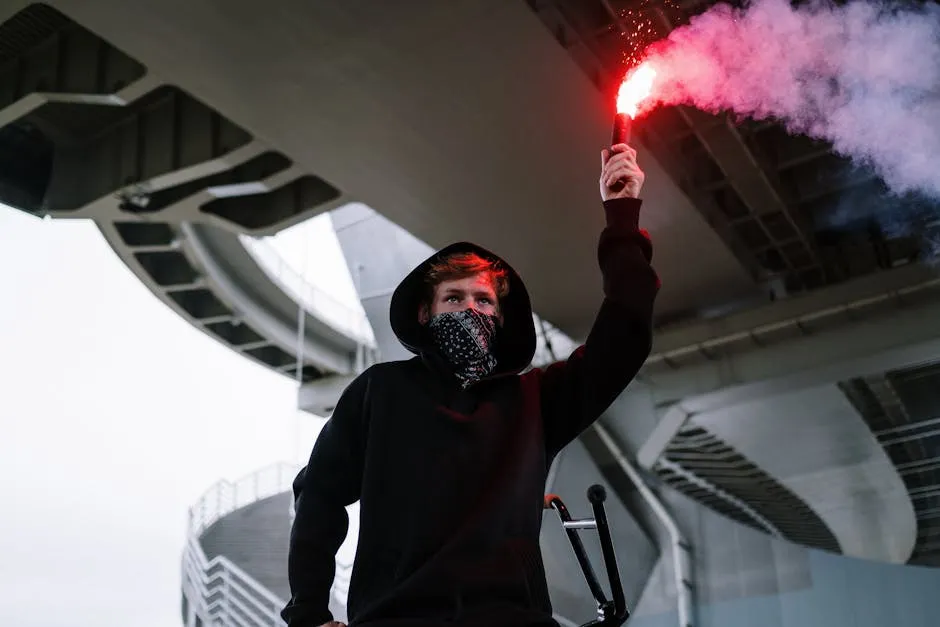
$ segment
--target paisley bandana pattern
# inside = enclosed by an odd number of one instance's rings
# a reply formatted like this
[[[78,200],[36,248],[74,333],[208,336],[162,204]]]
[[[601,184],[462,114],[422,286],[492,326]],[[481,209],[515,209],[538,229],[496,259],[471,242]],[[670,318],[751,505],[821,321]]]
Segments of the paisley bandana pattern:
[[[463,388],[465,388],[493,372],[497,363],[493,353],[493,349],[497,326],[497,318],[471,309],[461,311],[441,313],[433,317],[428,324],[429,331],[439,351],[452,367]]]

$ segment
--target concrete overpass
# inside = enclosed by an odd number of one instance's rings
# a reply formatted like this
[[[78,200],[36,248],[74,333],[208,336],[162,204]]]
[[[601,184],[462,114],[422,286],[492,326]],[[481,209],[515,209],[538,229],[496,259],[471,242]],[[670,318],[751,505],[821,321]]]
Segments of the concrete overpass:
[[[597,153],[609,134],[611,89],[619,77],[616,9],[630,3],[478,0],[377,2],[227,1],[58,0],[49,4],[0,1],[0,160],[0,199],[36,216],[94,220],[119,257],[161,300],[203,331],[251,359],[306,382],[300,397],[327,409],[327,397],[372,359],[391,358],[382,299],[422,248],[467,238],[504,253],[527,280],[538,314],[573,339],[585,337],[600,297],[594,255],[602,218],[596,197]],[[678,108],[661,110],[637,127],[640,158],[648,175],[643,222],[656,244],[655,263],[665,285],[658,303],[654,354],[638,381],[602,422],[623,449],[655,478],[742,522],[814,546],[887,562],[939,563],[937,385],[940,356],[936,276],[921,261],[917,236],[882,232],[871,222],[830,227],[833,209],[847,198],[879,199],[879,181],[856,173],[824,145],[788,135],[770,123],[743,123]],[[268,272],[242,237],[266,235],[355,201],[375,208],[377,215],[335,215],[347,257],[372,282],[359,292],[373,332],[305,310]],[[583,443],[597,467],[612,468],[612,451],[588,433]],[[806,445],[781,455],[779,442],[787,437]]]

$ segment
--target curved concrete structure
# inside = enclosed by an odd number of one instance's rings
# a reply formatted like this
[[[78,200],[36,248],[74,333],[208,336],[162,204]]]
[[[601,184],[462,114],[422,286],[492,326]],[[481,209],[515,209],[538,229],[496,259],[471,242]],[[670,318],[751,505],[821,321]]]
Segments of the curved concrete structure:
[[[828,627],[834,625],[853,625],[859,627],[878,627],[888,624],[900,627],[929,627],[935,624],[938,605],[936,592],[940,584],[940,570],[867,561],[805,548],[766,535],[725,519],[683,495],[667,488],[660,491],[660,496],[677,518],[680,526],[688,531],[688,540],[695,554],[694,590],[696,599],[695,625],[806,627]],[[675,585],[669,560],[660,560],[630,620],[631,625],[646,627],[676,626]]]
[[[432,246],[467,238],[502,252],[526,277],[538,313],[575,339],[586,336],[600,297],[594,246],[603,221],[596,194],[597,151],[609,138],[610,100],[604,90],[614,72],[596,42],[612,32],[603,12],[591,17],[586,3],[479,0],[376,2],[369,0],[206,3],[183,0],[56,0],[18,13],[3,59],[0,144],[6,163],[0,174],[0,198],[36,215],[94,219],[121,259],[161,300],[199,328],[240,353],[283,373],[323,382],[354,375],[367,361],[361,341],[314,314],[302,317],[304,335],[298,339],[296,305],[237,240],[238,235],[266,235],[351,201],[363,201]],[[883,247],[812,230],[843,190],[818,173],[828,168],[827,151],[761,123],[740,125],[683,109],[669,110],[638,126],[638,147],[648,176],[643,223],[656,240],[656,266],[665,283],[657,307],[657,324],[699,317],[693,323],[662,332],[642,378],[651,388],[650,430],[792,390],[937,358],[937,336],[920,295],[936,287],[912,261],[918,253],[910,238],[896,237]],[[779,303],[733,316],[716,315],[765,299],[770,281]],[[28,4],[0,1],[0,18],[8,18]],[[868,503],[876,509],[895,501],[893,491]],[[866,290],[840,280],[866,274]],[[853,477],[844,476],[830,490],[847,490]],[[896,519],[904,543],[910,522]],[[805,298],[782,298],[822,287]],[[883,553],[895,560],[900,544]]]
[[[561,48],[524,2],[466,0],[397,3],[284,1],[272,6],[250,0],[233,0],[222,5],[173,0],[159,2],[108,0],[93,3],[59,0],[52,5],[144,64],[150,72],[167,79],[348,196],[369,205],[432,246],[466,238],[504,253],[525,277],[541,315],[573,337],[585,337],[600,297],[596,277],[596,236],[603,224],[597,189],[599,150],[609,136],[611,103]],[[752,278],[652,156],[642,151],[647,174],[647,227],[657,239],[657,265],[666,285],[658,305],[664,314],[701,308],[755,291]],[[691,267],[686,256],[692,246],[702,262]],[[558,250],[565,250],[566,263],[558,265]]]
[[[813,509],[837,538],[842,555],[903,564],[911,555],[917,533],[917,523],[910,498],[898,472],[863,420],[836,386],[824,386],[789,393],[765,400],[738,405],[724,410],[696,415],[690,422],[705,428],[728,443],[773,477]],[[789,446],[767,444],[788,442]]]
[[[297,302],[271,281],[264,269],[233,233],[205,225],[186,223],[177,226],[172,239],[156,260],[121,236],[120,227],[112,223],[98,222],[103,234],[118,256],[159,299],[196,327],[244,356],[289,376],[295,376],[298,332]],[[310,380],[329,374],[349,374],[356,371],[358,354],[364,348],[371,353],[365,339],[348,336],[311,311],[304,314],[303,379]],[[177,283],[168,278],[164,270],[169,264],[189,270]]]
[[[33,4],[3,25],[13,43],[4,53],[13,60],[0,73],[9,88],[0,102],[3,150],[16,158],[17,168],[4,168],[2,199],[36,215],[94,220],[117,255],[159,299],[199,329],[248,358],[280,372],[309,380],[332,374],[347,375],[375,360],[372,339],[361,329],[355,333],[312,310],[303,315],[303,340],[299,339],[298,303],[278,285],[238,238],[240,234],[261,235],[274,232],[347,202],[329,183],[305,173],[286,157],[178,88],[163,83],[148,68],[48,6]]]

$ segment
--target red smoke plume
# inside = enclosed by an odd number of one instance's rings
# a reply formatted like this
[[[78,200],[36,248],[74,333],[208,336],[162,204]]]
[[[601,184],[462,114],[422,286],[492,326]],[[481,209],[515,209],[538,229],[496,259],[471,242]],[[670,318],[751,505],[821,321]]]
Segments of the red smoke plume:
[[[937,4],[914,8],[857,0],[839,6],[827,0],[814,0],[794,8],[788,0],[752,0],[739,10],[722,3],[695,17],[643,51],[641,64],[656,74],[648,97],[639,100],[636,114],[641,116],[656,106],[686,104],[711,113],[731,112],[741,117],[778,120],[793,134],[803,134],[830,142],[835,151],[875,170],[896,193],[919,191],[940,199],[940,14]]]

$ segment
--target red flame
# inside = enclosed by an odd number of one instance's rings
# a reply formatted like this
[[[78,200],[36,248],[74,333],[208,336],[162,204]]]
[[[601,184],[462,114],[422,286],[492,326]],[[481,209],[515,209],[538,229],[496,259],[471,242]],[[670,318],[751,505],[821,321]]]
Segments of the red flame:
[[[636,117],[640,103],[651,95],[656,72],[649,62],[644,62],[626,76],[619,89],[617,99],[617,113],[627,113],[631,118]]]

